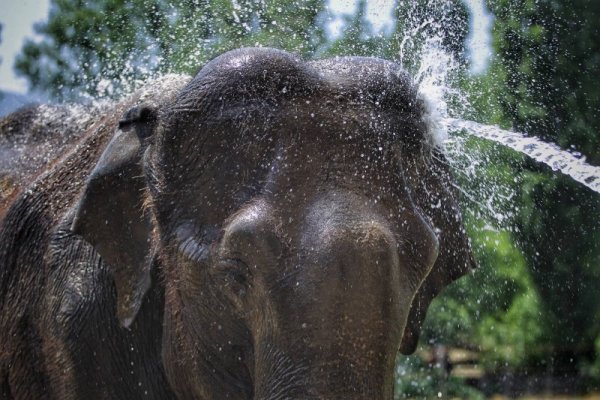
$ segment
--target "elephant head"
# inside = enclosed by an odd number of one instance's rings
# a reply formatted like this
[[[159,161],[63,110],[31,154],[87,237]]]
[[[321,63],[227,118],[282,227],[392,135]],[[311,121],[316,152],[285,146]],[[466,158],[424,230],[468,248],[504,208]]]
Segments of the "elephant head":
[[[180,397],[211,399],[355,398],[390,399],[393,391],[393,367],[397,351],[413,352],[428,303],[442,288],[472,268],[471,254],[443,156],[432,150],[423,118],[424,108],[409,77],[396,64],[372,58],[347,57],[307,62],[287,53],[270,49],[240,49],[223,54],[203,67],[169,104],[138,106],[126,114],[92,174],[77,209],[72,229],[91,242],[111,268],[118,290],[118,316],[124,327],[131,323],[149,285],[150,265],[160,265],[165,287],[165,317],[163,335],[163,360],[170,383]]]

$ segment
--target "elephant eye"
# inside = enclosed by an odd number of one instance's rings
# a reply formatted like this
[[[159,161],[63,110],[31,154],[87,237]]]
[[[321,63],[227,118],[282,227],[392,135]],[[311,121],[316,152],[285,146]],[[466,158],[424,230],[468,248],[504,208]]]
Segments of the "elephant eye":
[[[179,246],[180,251],[185,257],[191,261],[201,263],[206,263],[209,258],[209,246],[200,242],[196,241],[193,237],[189,237],[182,242]]]
[[[140,106],[138,107],[134,107],[127,111],[119,122],[119,129],[127,129],[136,123],[143,123],[155,121],[157,120],[157,113],[155,109],[147,106]],[[142,139],[152,135],[153,129],[139,129],[141,130],[136,130],[136,134]]]
[[[245,294],[250,285],[251,277],[251,273],[250,269],[246,263],[240,259],[236,258],[225,258],[217,261],[212,269],[212,274],[222,287],[222,289],[239,298]]]

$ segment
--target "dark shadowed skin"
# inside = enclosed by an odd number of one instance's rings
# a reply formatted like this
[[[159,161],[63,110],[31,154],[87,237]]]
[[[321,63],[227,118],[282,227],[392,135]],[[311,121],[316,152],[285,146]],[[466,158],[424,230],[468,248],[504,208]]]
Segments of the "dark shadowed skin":
[[[396,351],[413,352],[427,306],[440,289],[472,268],[471,254],[443,156],[432,150],[423,118],[424,109],[408,76],[395,64],[377,59],[349,57],[310,62],[273,49],[243,49],[227,53],[210,62],[185,86],[151,98],[127,100],[92,128],[78,148],[33,185],[34,194],[20,196],[8,212],[0,233],[2,324],[11,332],[0,337],[0,386],[8,398],[133,398],[142,397],[196,399],[392,399],[393,369]],[[78,164],[76,173],[66,165]],[[34,364],[34,373],[23,372]]]

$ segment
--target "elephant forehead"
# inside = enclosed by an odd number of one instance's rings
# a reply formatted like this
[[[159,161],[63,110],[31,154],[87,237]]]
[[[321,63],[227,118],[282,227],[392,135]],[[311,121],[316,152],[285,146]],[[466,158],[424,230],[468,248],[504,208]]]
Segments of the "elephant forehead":
[[[165,115],[162,146],[167,163],[181,164],[184,159],[204,157],[199,153],[221,154],[224,148],[230,154],[237,146],[257,148],[259,153],[264,154],[262,147],[276,145],[298,147],[298,138],[318,145],[318,152],[329,154],[348,149],[346,142],[363,141],[367,148],[355,147],[357,154],[369,154],[369,149],[388,150],[393,143],[419,146],[423,141],[426,129],[423,119],[423,107],[407,74],[397,64],[379,59],[360,57],[339,57],[317,61],[306,62],[298,57],[280,50],[260,48],[234,50],[224,54],[205,65],[192,81],[183,88]],[[344,159],[351,160],[353,156],[347,152]],[[204,149],[192,154],[191,149]]]
[[[216,58],[203,67],[193,80],[183,89],[173,107],[172,111],[198,112],[215,111],[222,113],[224,108],[231,107],[236,108],[258,102],[262,105],[277,105],[290,102],[302,105],[308,100],[320,99],[341,100],[363,106],[367,105],[382,109],[391,109],[397,112],[418,111],[415,88],[406,72],[397,64],[379,59],[363,57],[339,57],[317,61],[307,62],[292,54],[279,50],[264,48],[245,48],[228,52]]]
[[[164,178],[162,184],[180,193],[182,187],[193,196],[211,196],[211,204],[235,198],[243,200],[264,186],[275,192],[292,190],[325,181],[332,186],[354,187],[367,191],[373,183],[379,187],[399,185],[393,169],[400,151],[412,151],[404,144],[421,143],[425,132],[421,108],[411,81],[398,65],[384,60],[360,57],[340,57],[324,60],[306,62],[294,55],[278,50],[260,48],[235,50],[224,54],[207,64],[179,94],[162,121],[162,127],[150,158],[150,170],[160,172],[154,175]]]

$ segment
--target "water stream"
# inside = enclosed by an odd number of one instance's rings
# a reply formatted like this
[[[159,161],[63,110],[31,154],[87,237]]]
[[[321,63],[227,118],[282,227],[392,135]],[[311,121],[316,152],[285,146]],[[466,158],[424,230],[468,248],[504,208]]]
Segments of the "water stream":
[[[600,194],[600,167],[590,165],[585,161],[585,157],[577,153],[572,153],[561,148],[553,143],[546,142],[536,137],[524,135],[520,133],[502,129],[496,126],[487,125],[472,121],[446,117],[441,122],[449,132],[463,131],[470,135],[496,142],[526,155],[537,161],[549,166],[554,171],[558,171],[571,177],[576,181],[586,186],[595,192]]]

